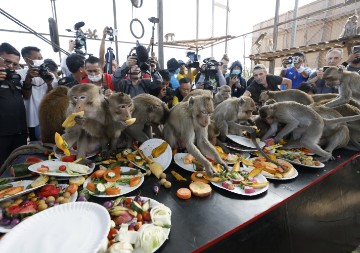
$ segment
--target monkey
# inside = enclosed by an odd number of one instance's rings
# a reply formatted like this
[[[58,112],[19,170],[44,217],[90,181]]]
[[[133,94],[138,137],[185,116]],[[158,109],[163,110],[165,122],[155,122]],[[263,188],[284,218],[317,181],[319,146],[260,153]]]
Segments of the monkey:
[[[276,102],[293,101],[306,105],[312,104],[314,102],[311,96],[304,92],[300,90],[294,89],[289,89],[291,90],[273,91],[265,91],[261,92],[259,99],[259,101],[263,104],[268,100],[273,98]]]
[[[341,35],[340,33],[339,39],[353,36],[357,35],[357,29],[358,17],[357,15],[353,15],[349,17],[343,29]]]
[[[192,97],[199,95],[205,95],[213,97],[211,96],[213,96],[212,91],[203,89],[195,89],[191,91],[188,95],[183,98],[182,102],[186,102],[187,101]]]
[[[215,95],[213,100],[214,102],[214,107],[216,108],[218,104],[219,104],[223,101],[231,97],[231,90],[230,86],[226,85],[225,85],[218,87],[218,91]]]
[[[133,98],[134,110],[132,116],[137,119],[134,124],[126,128],[124,132],[130,137],[129,141],[128,146],[132,143],[132,139],[142,143],[149,139],[153,138],[152,130],[156,129],[158,137],[161,138],[162,134],[159,129],[159,125],[163,125],[165,122],[169,114],[169,109],[166,103],[165,103],[158,98],[149,94],[144,93],[138,95]],[[151,128],[155,125],[154,129]]]
[[[215,172],[210,161],[205,158],[204,155],[208,155],[213,158],[216,162],[220,164],[228,171],[228,166],[222,159],[208,139],[208,127],[210,123],[210,114],[213,113],[214,109],[212,97],[208,95],[200,95],[198,96],[190,97],[189,101],[182,102],[170,109],[170,113],[166,123],[165,123],[163,131],[164,140],[168,142],[170,146],[174,149],[177,143],[184,143],[188,153],[192,154],[200,164],[204,166],[207,174],[211,176],[215,174]],[[196,140],[196,146],[194,143]]]
[[[252,112],[256,109],[255,102],[250,97],[242,96],[238,98],[231,98],[226,100],[221,103],[216,107],[214,112],[213,119],[215,120],[216,124],[220,131],[219,139],[223,142],[226,140],[228,134],[241,135],[241,131],[244,130],[252,134],[255,131],[253,127],[249,126],[241,125],[236,122],[246,122],[251,116]]]
[[[169,42],[169,38],[170,36],[170,41],[173,41],[175,36],[175,34],[173,33],[167,33],[166,35],[165,33],[165,37],[164,35],[166,42]]]
[[[331,87],[338,87],[339,92],[339,96],[334,100],[325,104],[325,106],[330,107],[334,107],[342,105],[349,102],[351,98],[356,102],[360,104],[360,77],[359,73],[347,71],[336,67],[330,67],[326,69],[323,75],[323,79],[325,79],[325,84]]]
[[[296,102],[279,102],[274,104],[263,106],[259,111],[260,117],[266,120],[269,125],[275,124],[275,126],[281,123],[285,125],[276,135],[274,139],[275,143],[277,143],[288,134],[292,133],[291,138],[284,147],[288,149],[295,148],[300,148],[304,147],[310,150],[320,156],[320,161],[326,161],[333,158],[332,154],[322,149],[318,144],[322,135],[325,125],[336,124],[343,122],[354,121],[360,119],[360,115],[356,116],[327,119],[321,117],[314,109]],[[272,127],[271,131],[276,131],[276,127]]]
[[[314,103],[319,104],[325,104],[331,101],[332,101],[337,98],[338,94],[330,93],[326,94],[316,94],[312,95],[313,99],[314,99]],[[359,109],[360,109],[360,104],[353,99],[350,99],[350,100],[347,104],[355,107]]]
[[[56,132],[62,135],[63,131],[62,124],[66,118],[66,113],[69,103],[69,99],[67,95],[69,88],[61,85],[55,88],[44,96],[39,106],[39,116],[40,134],[40,138],[43,143],[55,143],[54,137]]]
[[[256,41],[255,41],[253,45],[255,46],[256,44],[256,48],[259,53],[260,49],[260,48],[262,44],[262,42],[266,36],[267,34],[267,32],[265,32],[261,34],[260,35]]]

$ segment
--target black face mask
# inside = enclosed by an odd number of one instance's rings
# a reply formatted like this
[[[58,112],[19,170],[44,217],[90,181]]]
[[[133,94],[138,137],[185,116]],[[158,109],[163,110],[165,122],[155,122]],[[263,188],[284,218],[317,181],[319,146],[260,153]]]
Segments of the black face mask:
[[[138,75],[142,72],[129,72],[129,75]]]
[[[354,64],[359,64],[360,62],[360,58],[356,58],[351,62]]]

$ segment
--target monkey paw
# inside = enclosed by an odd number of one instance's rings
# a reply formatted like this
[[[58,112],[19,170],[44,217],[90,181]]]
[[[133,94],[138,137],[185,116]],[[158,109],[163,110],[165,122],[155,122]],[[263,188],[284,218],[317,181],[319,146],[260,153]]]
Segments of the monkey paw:
[[[83,159],[78,163],[81,164],[88,166],[91,166],[93,162],[90,160],[86,158]]]
[[[85,121],[85,118],[80,116],[76,116],[74,119],[76,123],[76,124],[81,125],[83,125]]]
[[[214,170],[212,166],[209,166],[211,167],[206,166],[205,170],[208,176],[213,177],[217,175],[216,171]]]

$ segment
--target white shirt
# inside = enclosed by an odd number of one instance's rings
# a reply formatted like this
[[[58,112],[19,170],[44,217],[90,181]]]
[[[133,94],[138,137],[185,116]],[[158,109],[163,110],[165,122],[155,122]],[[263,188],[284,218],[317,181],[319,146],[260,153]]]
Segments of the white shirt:
[[[44,80],[42,78],[38,77],[34,77],[33,79],[32,77],[32,94],[30,98],[28,99],[24,99],[25,109],[26,107],[27,126],[30,127],[35,127],[39,125],[39,121],[38,112],[40,103],[42,99],[45,95],[47,93],[48,87]],[[17,70],[17,72],[21,77],[21,79],[22,83],[25,79],[28,69],[27,68],[23,69]],[[52,83],[52,86],[55,87],[57,86],[57,81],[55,78]]]

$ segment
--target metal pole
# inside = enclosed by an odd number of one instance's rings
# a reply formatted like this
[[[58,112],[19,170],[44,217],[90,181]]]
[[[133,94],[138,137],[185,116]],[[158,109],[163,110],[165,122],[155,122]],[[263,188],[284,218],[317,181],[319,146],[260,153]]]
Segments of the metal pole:
[[[213,39],[214,35],[214,12],[215,8],[214,3],[215,5],[215,0],[212,0],[212,29],[211,36]],[[211,57],[213,57],[213,43],[211,46]]]
[[[228,36],[229,18],[229,0],[227,0],[226,13],[226,32],[225,47],[225,53],[227,53],[228,44],[228,40],[227,36]]]
[[[117,32],[117,24],[116,7],[115,0],[113,0],[113,8],[114,24],[114,28]],[[116,59],[117,65],[119,65],[119,60],[118,47],[118,43],[117,34],[116,32],[115,39],[115,43]]]
[[[295,20],[293,21],[291,37],[291,43],[290,48],[293,48],[295,45],[296,34],[297,26],[298,7],[298,4],[299,0],[295,0],[294,11],[293,17]]]
[[[196,3],[196,41],[198,40],[199,32],[199,0],[197,0]]]
[[[276,0],[276,7],[274,20],[273,33],[273,51],[276,51],[277,46],[278,30],[279,16],[280,0]],[[269,69],[269,73],[274,74],[275,66],[275,61],[274,59],[270,61]]]
[[[158,29],[158,62],[161,68],[164,68],[164,53],[163,34],[163,2],[162,0],[158,0],[157,3],[157,17],[159,18]]]

